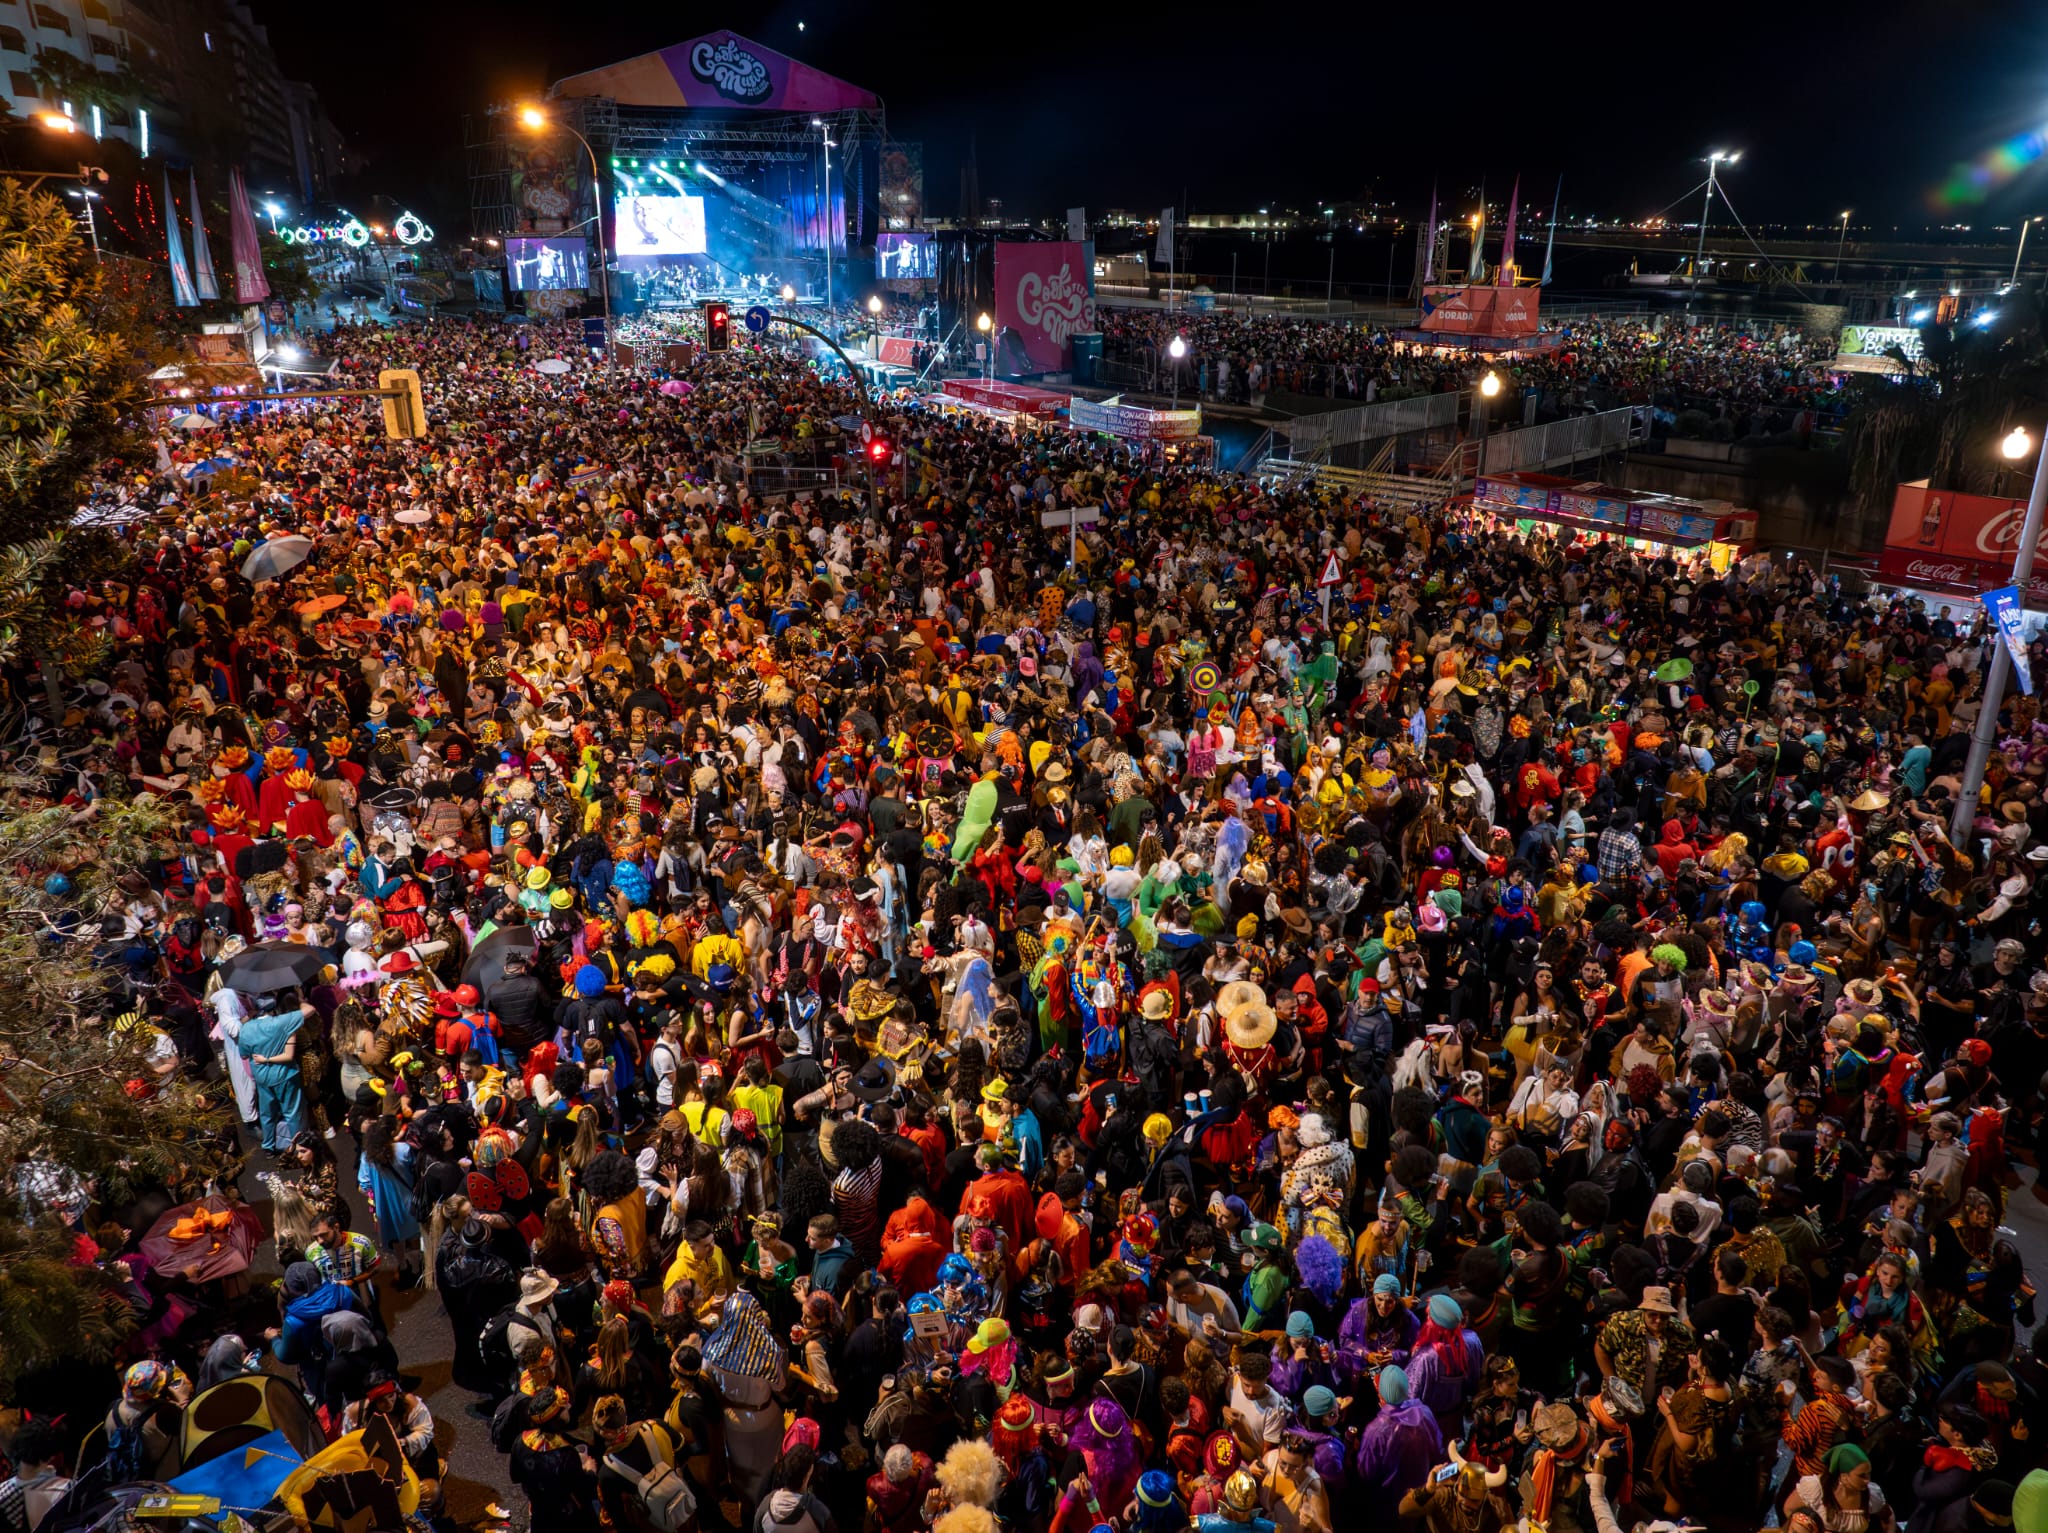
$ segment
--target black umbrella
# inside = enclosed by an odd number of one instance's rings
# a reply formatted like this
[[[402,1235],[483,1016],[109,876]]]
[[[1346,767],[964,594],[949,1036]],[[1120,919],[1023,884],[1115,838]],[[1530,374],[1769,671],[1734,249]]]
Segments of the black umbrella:
[[[535,949],[534,934],[528,926],[506,926],[498,928],[482,939],[472,950],[463,968],[462,981],[475,987],[487,999],[491,988],[503,977],[505,956],[509,953],[521,953],[530,957]]]
[[[629,696],[624,708],[628,712],[636,706],[665,718],[672,718],[672,708],[666,697],[660,691],[650,688],[642,688]]]
[[[260,994],[293,986],[313,983],[333,960],[325,949],[298,943],[277,941],[256,944],[230,958],[221,970],[222,982],[226,987],[243,993]]]

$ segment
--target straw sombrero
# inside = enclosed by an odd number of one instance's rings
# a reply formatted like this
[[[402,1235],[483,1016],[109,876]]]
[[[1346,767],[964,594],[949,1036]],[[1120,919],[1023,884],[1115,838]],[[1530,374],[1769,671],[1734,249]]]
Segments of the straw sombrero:
[[[1277,1030],[1277,1017],[1271,1007],[1260,1001],[1250,1003],[1224,1015],[1224,1026],[1227,1037],[1232,1044],[1243,1049],[1257,1049],[1269,1043]]]
[[[1218,1014],[1227,1018],[1249,1006],[1265,1004],[1267,998],[1263,989],[1250,981],[1240,980],[1227,983],[1219,990],[1214,1004]]]

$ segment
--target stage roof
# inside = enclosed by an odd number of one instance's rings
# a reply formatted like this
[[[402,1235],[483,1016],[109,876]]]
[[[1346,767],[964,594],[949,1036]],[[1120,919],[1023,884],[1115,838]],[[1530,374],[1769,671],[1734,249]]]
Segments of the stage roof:
[[[558,80],[549,92],[552,97],[595,97],[612,99],[624,106],[826,113],[880,109],[879,97],[730,31],[716,31],[626,61]]]

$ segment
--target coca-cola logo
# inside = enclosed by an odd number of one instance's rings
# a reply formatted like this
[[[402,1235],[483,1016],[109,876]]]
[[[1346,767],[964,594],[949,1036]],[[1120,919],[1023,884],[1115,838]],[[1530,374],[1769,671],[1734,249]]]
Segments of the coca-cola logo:
[[[1986,554],[1994,554],[2011,549],[2018,541],[2025,522],[2025,507],[2016,503],[2000,514],[1989,519],[1980,528],[1976,536],[1977,547]]]
[[[1964,583],[1969,579],[1971,573],[1966,566],[1956,563],[1944,563],[1926,560],[1915,559],[1908,562],[1904,572],[1905,578],[1912,579],[1940,581],[1954,583]]]

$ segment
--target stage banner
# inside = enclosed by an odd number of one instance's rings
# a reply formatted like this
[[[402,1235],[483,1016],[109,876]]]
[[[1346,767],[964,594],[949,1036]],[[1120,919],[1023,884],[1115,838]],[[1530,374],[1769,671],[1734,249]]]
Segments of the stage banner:
[[[1981,600],[1997,626],[2024,694],[2031,696],[2033,692],[2030,663],[2023,628],[2024,605],[2017,585],[2007,585],[1983,593]]]
[[[879,183],[885,226],[892,229],[916,229],[924,218],[924,177],[922,144],[890,140],[880,152]]]
[[[684,107],[818,113],[878,110],[882,103],[875,95],[728,30],[720,30],[616,64],[559,80],[549,91],[554,97],[600,97],[639,107]]]
[[[1539,289],[1480,285],[1426,287],[1420,329],[1429,332],[1510,337],[1534,336],[1538,328]]]
[[[1155,262],[1159,264],[1173,264],[1176,258],[1175,233],[1175,212],[1171,206],[1161,211],[1155,247]]]
[[[997,242],[994,260],[998,328],[1016,332],[1035,371],[1058,371],[1072,366],[1072,335],[1095,329],[1091,246],[1086,242]]]
[[[231,250],[235,273],[237,301],[244,304],[258,302],[268,297],[270,290],[261,259],[259,238],[248,200],[244,178],[239,168],[232,168],[230,174]]]
[[[564,231],[579,200],[580,184],[586,177],[582,150],[567,133],[557,133],[538,140],[515,139],[507,144],[509,194],[517,209],[515,232],[550,234]]]
[[[879,361],[887,365],[910,368],[915,366],[914,338],[901,336],[888,336],[880,339],[876,354]]]

